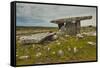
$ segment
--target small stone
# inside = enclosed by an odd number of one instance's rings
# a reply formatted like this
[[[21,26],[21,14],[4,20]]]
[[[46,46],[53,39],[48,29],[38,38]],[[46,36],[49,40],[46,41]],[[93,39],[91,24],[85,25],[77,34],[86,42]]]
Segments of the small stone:
[[[49,52],[50,50],[49,46],[48,48],[47,48]]]
[[[63,56],[64,54],[63,50],[59,50],[58,53],[59,56]]]
[[[65,35],[65,37],[69,37],[69,35]]]
[[[77,51],[77,48],[75,46],[73,49],[74,53],[78,52]]]
[[[33,45],[33,49],[35,46],[36,45]]]
[[[15,56],[18,57],[18,55]]]
[[[80,39],[82,39],[84,36],[80,34],[77,34],[76,37]]]
[[[39,47],[38,46],[37,51],[40,51],[42,49]]]
[[[42,55],[40,51],[39,53],[36,54],[36,57],[38,57]]]
[[[59,36],[55,35],[52,37],[54,41],[55,40],[59,38],[57,37]]]
[[[16,38],[19,38],[19,36],[16,36]]]
[[[57,39],[56,42],[59,42]]]
[[[52,54],[55,54],[57,52],[53,51]]]
[[[60,45],[62,43],[59,42],[56,44]]]
[[[27,56],[21,56],[18,58],[22,60],[25,59],[29,59],[31,57]]]
[[[92,42],[88,42],[89,45],[96,45],[96,43]]]
[[[72,48],[68,47],[68,51],[71,51],[71,49]]]
[[[81,34],[89,36],[96,36],[96,32],[86,32],[88,33],[84,32]]]

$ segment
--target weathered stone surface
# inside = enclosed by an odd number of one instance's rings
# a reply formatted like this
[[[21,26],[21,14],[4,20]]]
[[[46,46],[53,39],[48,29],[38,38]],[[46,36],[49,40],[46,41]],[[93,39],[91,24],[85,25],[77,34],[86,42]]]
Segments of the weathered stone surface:
[[[57,24],[64,23],[66,21],[70,21],[83,20],[92,19],[92,16],[82,16],[78,17],[73,17],[65,18],[54,20],[51,21],[51,23],[56,23]]]
[[[40,43],[44,41],[46,39],[54,35],[56,33],[52,33],[46,32],[48,33],[42,33],[34,34],[30,36],[24,36],[20,37],[20,42],[24,44],[35,43]]]
[[[16,38],[19,38],[19,36],[16,36]]]

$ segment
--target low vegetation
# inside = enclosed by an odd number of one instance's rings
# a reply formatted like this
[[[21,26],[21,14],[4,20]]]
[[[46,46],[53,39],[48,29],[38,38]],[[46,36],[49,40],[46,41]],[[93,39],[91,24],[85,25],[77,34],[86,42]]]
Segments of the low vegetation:
[[[57,40],[50,41],[46,41],[42,43],[38,44],[28,44],[24,45],[20,43],[19,42],[19,38],[16,38],[16,61],[17,65],[22,65],[37,64],[55,63],[68,62],[72,62],[87,61],[95,61],[96,59],[96,44],[95,45],[91,45],[87,43],[90,41],[96,43],[96,37],[97,36],[85,36],[82,38],[78,38],[75,36],[70,36],[62,35],[64,36],[59,36]],[[17,34],[19,31],[20,34],[16,35],[20,37],[20,36],[25,35],[28,34],[26,35],[37,33],[39,32],[36,32],[37,30],[40,31],[39,33],[43,31],[41,30],[45,31],[43,32],[51,31],[56,32],[57,30],[57,28],[44,28],[42,29],[42,27],[40,28],[35,28],[37,27],[34,28],[32,27],[25,30],[25,29],[17,27]],[[85,30],[85,27],[83,31],[83,29],[81,30],[82,32],[86,31],[87,29]],[[20,32],[24,32],[23,33],[22,35]],[[25,34],[24,33],[25,31],[27,33]],[[26,56],[27,57],[22,57],[22,56]],[[93,30],[95,31],[94,27]]]

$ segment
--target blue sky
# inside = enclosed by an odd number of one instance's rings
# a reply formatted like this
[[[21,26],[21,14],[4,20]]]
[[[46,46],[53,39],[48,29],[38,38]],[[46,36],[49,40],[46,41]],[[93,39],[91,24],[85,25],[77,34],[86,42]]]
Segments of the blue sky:
[[[84,16],[91,15],[94,17],[90,20],[87,20],[81,21],[81,26],[93,25],[94,27],[96,24],[96,8],[90,7],[84,7],[68,6],[55,5],[51,5],[35,4],[21,3],[17,3],[16,6],[16,11],[17,9],[16,14],[17,15],[16,19],[17,17],[16,21],[16,25],[19,26],[44,26],[53,27],[57,27],[57,24],[51,23],[49,22],[52,20],[58,19],[61,18],[66,18],[76,16]]]

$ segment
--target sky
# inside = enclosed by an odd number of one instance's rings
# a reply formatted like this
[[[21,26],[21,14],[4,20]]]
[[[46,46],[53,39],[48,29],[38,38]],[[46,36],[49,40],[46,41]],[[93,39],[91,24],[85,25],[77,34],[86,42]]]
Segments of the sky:
[[[96,8],[94,7],[86,7],[74,6],[70,6],[54,5],[38,4],[21,3],[20,3],[17,3],[16,6],[16,25],[19,26],[36,26],[51,27],[57,27],[57,24],[51,23],[49,22],[52,20],[63,18],[73,17],[80,16],[86,16],[90,15],[94,17],[93,18],[89,20],[87,20],[81,21],[81,26],[86,26],[91,25],[96,26]]]

